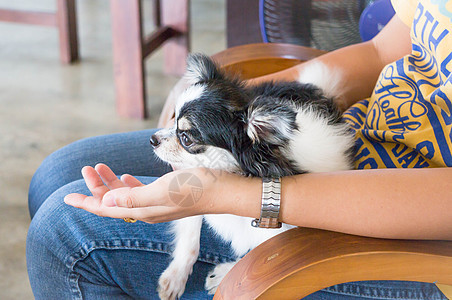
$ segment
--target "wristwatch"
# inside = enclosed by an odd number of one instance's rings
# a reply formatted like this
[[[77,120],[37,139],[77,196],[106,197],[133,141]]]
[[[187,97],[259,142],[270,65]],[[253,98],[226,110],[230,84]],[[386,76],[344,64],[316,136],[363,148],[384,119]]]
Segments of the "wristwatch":
[[[279,221],[280,201],[281,197],[281,182],[280,178],[272,178],[264,177],[262,180],[262,199],[261,214],[259,219],[254,219],[251,223],[252,227],[265,228],[281,228],[282,224]]]

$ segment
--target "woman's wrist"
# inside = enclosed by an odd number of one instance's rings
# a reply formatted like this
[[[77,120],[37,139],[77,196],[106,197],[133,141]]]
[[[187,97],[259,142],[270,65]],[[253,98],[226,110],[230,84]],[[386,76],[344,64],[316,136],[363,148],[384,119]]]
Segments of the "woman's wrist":
[[[200,210],[205,214],[232,214],[247,217],[257,218],[260,214],[262,184],[261,178],[247,177],[219,170],[203,169],[199,169],[203,184],[203,192]]]
[[[202,200],[198,203],[195,214],[231,214],[246,217],[255,218],[259,218],[261,214],[262,204],[262,178],[254,177],[246,177],[224,171],[200,168],[195,171],[203,183],[203,189]],[[291,220],[297,218],[298,213],[291,211],[291,205],[287,203],[287,194],[296,194],[300,196],[299,191],[295,192],[293,189],[300,185],[301,176],[290,176],[281,178],[281,197],[279,219],[280,221],[286,218]]]

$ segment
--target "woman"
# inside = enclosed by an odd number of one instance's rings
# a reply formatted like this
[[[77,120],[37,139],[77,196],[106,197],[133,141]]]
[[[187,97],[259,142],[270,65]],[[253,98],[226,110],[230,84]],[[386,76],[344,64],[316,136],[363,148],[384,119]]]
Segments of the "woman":
[[[451,137],[452,117],[450,62],[451,56],[451,18],[445,1],[400,1],[392,1],[397,14],[373,40],[331,52],[316,59],[341,71],[343,75],[343,94],[338,99],[338,104],[345,112],[344,116],[356,131],[357,145],[356,168],[374,170],[308,174],[283,178],[280,219],[284,223],[374,237],[412,239],[452,239],[452,202],[449,198],[452,175]],[[30,189],[30,210],[33,218],[27,242],[27,260],[31,285],[36,299],[63,299],[74,298],[101,299],[156,298],[157,279],[169,263],[171,237],[167,232],[169,221],[198,214],[227,213],[256,218],[260,215],[261,180],[201,169],[189,170],[202,182],[203,194],[192,206],[178,206],[171,201],[168,191],[169,183],[180,174],[155,160],[146,142],[153,130],[87,139],[68,146],[48,157],[33,178]],[[335,286],[311,295],[311,299],[353,299],[364,297],[378,299],[398,298],[411,299],[446,299],[433,284],[394,282],[365,282]],[[200,257],[188,282],[184,297],[195,299],[210,299],[203,289],[204,277],[213,264],[234,259],[229,246],[216,239],[208,228],[203,228]],[[256,80],[295,80],[304,65],[300,65]],[[106,164],[83,168],[83,181],[77,173],[82,167],[102,162]],[[122,218],[134,218],[145,222],[125,223]],[[118,179],[115,174],[131,173],[137,176],[125,175]],[[114,218],[100,218],[96,215]]]

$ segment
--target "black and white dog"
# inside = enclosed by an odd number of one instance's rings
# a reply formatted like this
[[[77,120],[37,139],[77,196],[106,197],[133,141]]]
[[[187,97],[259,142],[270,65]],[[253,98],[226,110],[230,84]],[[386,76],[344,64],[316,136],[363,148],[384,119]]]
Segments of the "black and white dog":
[[[176,121],[173,128],[160,130],[151,137],[151,143],[157,156],[177,168],[207,167],[257,177],[279,177],[309,172],[322,172],[352,169],[354,137],[349,128],[341,119],[341,114],[333,102],[339,77],[322,64],[313,64],[303,72],[299,82],[263,83],[256,86],[247,86],[240,80],[227,75],[207,56],[199,54],[189,56],[186,76],[191,84],[180,96],[176,105]],[[185,218],[174,222],[175,244],[172,262],[159,279],[159,296],[163,299],[180,298],[184,291],[186,282],[198,257],[200,233],[203,218],[223,239],[230,242],[238,258],[264,241],[295,226],[285,224],[279,229],[264,229],[252,227],[250,218],[227,215],[207,215]],[[205,288],[213,294],[226,273],[233,267],[234,263],[219,264],[206,278]]]

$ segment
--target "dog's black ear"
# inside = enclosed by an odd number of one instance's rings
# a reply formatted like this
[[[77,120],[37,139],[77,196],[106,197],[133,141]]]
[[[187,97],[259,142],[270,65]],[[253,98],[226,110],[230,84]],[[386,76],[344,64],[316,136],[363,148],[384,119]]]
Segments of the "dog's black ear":
[[[287,142],[297,128],[296,121],[296,113],[294,108],[278,103],[278,99],[260,98],[256,98],[248,107],[246,113],[246,133],[254,143],[263,142],[274,144],[278,144]]]
[[[191,84],[194,84],[200,82],[218,79],[222,79],[224,78],[223,74],[220,69],[214,61],[208,56],[204,54],[199,53],[195,53],[189,55],[187,59],[187,70],[185,76]]]

